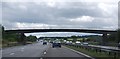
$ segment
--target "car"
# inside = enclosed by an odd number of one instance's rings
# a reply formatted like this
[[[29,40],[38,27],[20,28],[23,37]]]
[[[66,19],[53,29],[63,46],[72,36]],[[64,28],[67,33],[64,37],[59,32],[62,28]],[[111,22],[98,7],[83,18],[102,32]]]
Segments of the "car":
[[[82,43],[82,45],[89,45],[87,44],[89,43],[86,42]]]
[[[39,42],[44,42],[42,40]]]
[[[80,45],[82,43],[78,41],[76,42],[75,43],[75,44]]]
[[[52,43],[52,47],[54,48],[55,47],[61,47],[61,43]]]
[[[47,42],[43,42],[43,45],[47,45]]]
[[[52,41],[49,43],[54,43]]]

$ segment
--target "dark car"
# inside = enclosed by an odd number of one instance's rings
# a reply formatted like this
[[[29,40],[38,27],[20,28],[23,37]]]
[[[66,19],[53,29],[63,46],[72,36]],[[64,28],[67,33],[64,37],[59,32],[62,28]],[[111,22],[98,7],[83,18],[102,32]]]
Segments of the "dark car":
[[[53,49],[55,47],[61,47],[61,43],[53,43],[52,45]]]
[[[49,43],[54,43],[52,41]]]
[[[47,45],[47,42],[43,42],[43,45]]]

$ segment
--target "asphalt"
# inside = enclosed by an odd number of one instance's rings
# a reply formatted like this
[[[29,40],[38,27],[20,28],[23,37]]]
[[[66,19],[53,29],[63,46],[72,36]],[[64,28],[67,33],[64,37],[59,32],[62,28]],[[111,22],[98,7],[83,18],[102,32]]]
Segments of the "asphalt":
[[[2,59],[52,59],[50,58],[55,59],[68,59],[66,58],[70,59],[73,58],[74,59],[78,59],[76,58],[81,59],[89,59],[87,58],[86,57],[75,52],[63,46],[60,48],[52,48],[50,43],[49,43],[46,45],[42,45],[42,42],[38,42],[38,43],[31,44],[23,46],[19,46],[8,48],[3,49],[2,52]]]
[[[47,50],[46,54],[44,54],[43,58],[48,59],[91,59],[89,58],[88,58],[85,56],[77,53],[71,50],[64,46],[60,47],[62,48],[57,47],[53,48],[51,47]],[[51,45],[50,44],[50,46],[51,46]]]
[[[38,42],[38,43],[31,44],[23,46],[18,46],[14,47],[6,48],[2,50],[2,58],[9,58],[7,57],[12,58],[21,58],[25,57],[29,58],[33,57],[32,58],[36,57],[40,57],[44,54],[42,53],[49,48],[49,44],[47,45],[42,45],[42,42]]]
[[[63,46],[60,48],[59,47],[51,48],[53,47],[49,48],[49,49],[46,53],[45,57],[85,57],[81,55],[80,55],[75,52],[70,50]]]

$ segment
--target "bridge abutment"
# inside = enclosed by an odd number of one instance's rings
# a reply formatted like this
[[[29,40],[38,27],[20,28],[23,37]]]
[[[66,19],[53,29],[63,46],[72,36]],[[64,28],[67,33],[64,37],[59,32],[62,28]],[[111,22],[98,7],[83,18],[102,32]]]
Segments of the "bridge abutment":
[[[17,33],[19,34],[18,41],[20,44],[24,44],[25,46],[26,42],[24,33]]]

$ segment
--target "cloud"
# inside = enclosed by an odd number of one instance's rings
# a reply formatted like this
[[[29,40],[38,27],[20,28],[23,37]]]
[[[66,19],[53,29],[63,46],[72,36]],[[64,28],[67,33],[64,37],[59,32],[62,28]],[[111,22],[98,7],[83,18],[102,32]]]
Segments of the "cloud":
[[[91,22],[95,19],[93,17],[87,16],[83,16],[78,18],[72,19],[69,20],[72,22]]]
[[[38,2],[2,2],[2,21],[3,19],[2,23],[5,27],[6,29],[10,29],[19,28],[17,29],[24,28],[77,28],[81,29],[85,28],[92,29],[100,29],[113,30],[117,29],[118,16],[117,13],[118,13],[117,6],[117,2],[69,2],[63,1],[63,0],[58,2],[51,0],[50,1]]]
[[[55,0],[55,2],[118,2],[120,0],[96,0],[98,1],[94,0]],[[17,0],[1,0],[4,2],[48,2],[48,1],[48,0],[24,0],[25,1]],[[54,0],[49,0],[49,1],[52,1]]]
[[[55,25],[50,25],[37,23],[16,23],[15,27],[16,26],[15,28],[18,29],[31,29],[29,28],[34,29],[32,28],[37,29],[49,29],[51,27],[58,27]]]
[[[69,37],[74,35],[78,36],[91,35],[101,35],[103,34],[96,34],[92,33],[92,34],[91,33],[87,33],[86,35],[86,33],[82,33],[72,32],[53,32],[55,33],[51,32],[41,32],[43,33],[40,32],[38,33],[25,33],[26,36],[33,35],[37,36],[38,38],[41,37],[67,37],[65,36]]]

